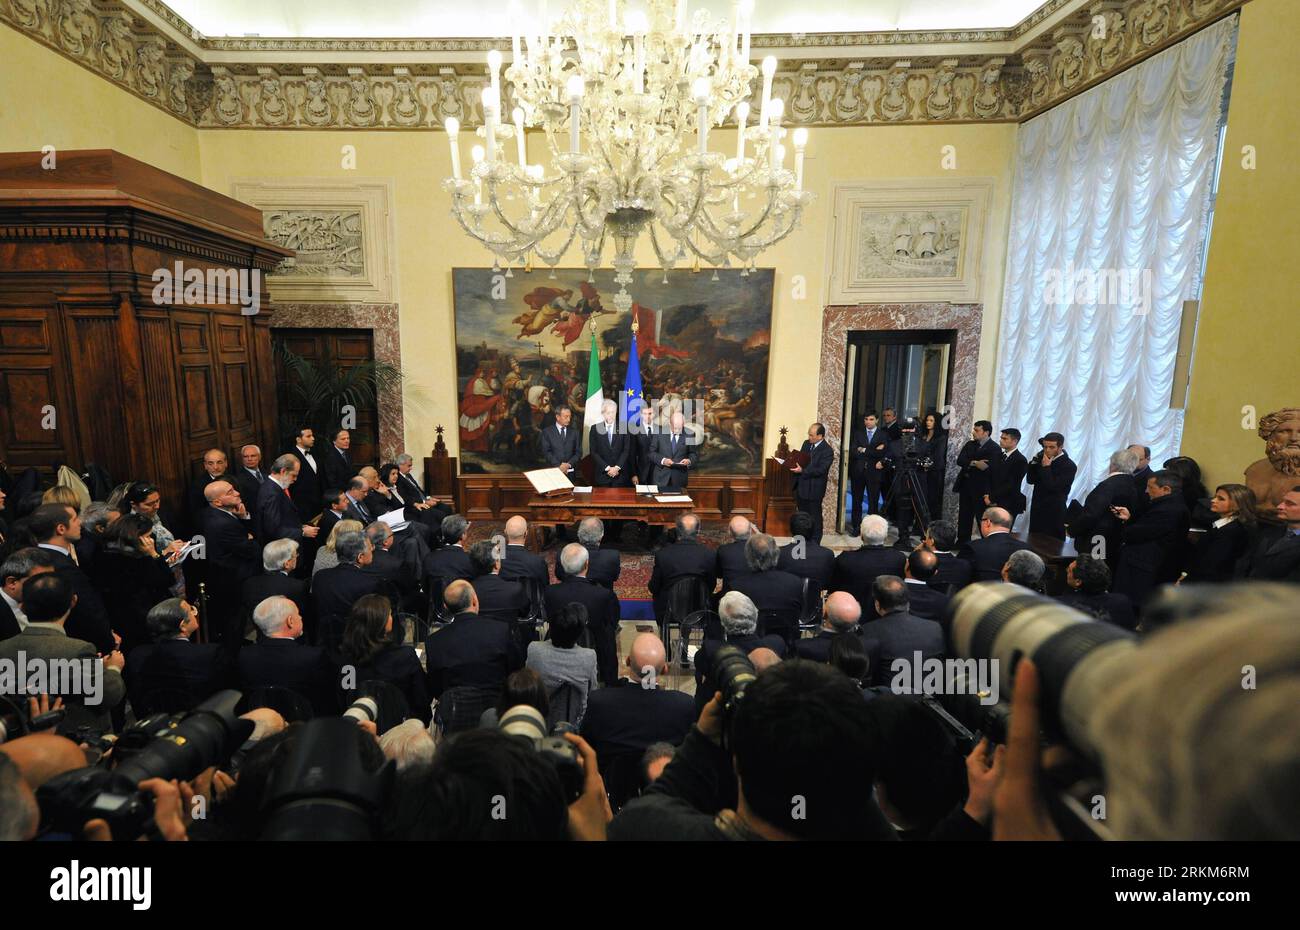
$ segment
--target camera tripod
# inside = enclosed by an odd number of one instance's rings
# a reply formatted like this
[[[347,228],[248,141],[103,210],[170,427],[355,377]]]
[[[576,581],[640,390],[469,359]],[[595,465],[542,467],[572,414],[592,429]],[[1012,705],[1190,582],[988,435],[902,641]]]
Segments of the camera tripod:
[[[931,520],[928,506],[926,485],[919,463],[910,460],[912,445],[909,441],[903,460],[897,468],[889,490],[886,494],[883,509],[885,514],[892,515],[895,500],[901,505],[897,521],[900,542],[906,542],[911,533],[913,518],[919,523],[922,533],[928,530]]]

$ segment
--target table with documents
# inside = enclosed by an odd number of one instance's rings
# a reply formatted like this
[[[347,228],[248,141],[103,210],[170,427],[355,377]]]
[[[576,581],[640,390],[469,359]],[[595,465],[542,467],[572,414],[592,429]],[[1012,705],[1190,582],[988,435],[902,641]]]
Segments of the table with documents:
[[[673,526],[678,516],[693,509],[694,504],[688,495],[655,492],[641,493],[630,487],[595,487],[588,491],[576,490],[562,496],[535,495],[529,502],[529,519],[533,529],[530,535],[530,547],[539,551],[542,545],[540,528],[544,526],[558,527],[572,524],[586,517],[593,516],[606,520],[627,520],[668,527]]]

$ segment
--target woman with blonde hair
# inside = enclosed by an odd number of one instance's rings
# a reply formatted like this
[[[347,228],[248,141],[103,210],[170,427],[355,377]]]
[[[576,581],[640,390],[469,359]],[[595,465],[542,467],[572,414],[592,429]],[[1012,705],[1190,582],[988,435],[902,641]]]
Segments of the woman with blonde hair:
[[[1238,563],[1251,548],[1254,541],[1257,522],[1255,493],[1244,485],[1231,483],[1218,486],[1209,507],[1217,519],[1194,548],[1184,582],[1225,582],[1239,576]]]
[[[331,530],[324,546],[317,551],[312,570],[313,576],[321,570],[338,566],[337,555],[335,549],[336,540],[341,534],[351,532],[362,532],[364,528],[363,524],[356,520],[345,519],[337,521]]]

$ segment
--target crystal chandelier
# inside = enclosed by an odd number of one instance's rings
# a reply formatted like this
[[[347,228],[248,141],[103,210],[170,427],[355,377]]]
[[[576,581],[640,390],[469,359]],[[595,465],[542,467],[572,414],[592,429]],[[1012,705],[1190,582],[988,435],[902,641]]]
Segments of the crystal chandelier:
[[[688,17],[686,0],[644,0],[642,8],[622,11],[620,0],[574,0],[554,24],[547,19],[546,0],[541,0],[536,33],[522,34],[519,10],[511,8],[513,61],[501,77],[503,55],[495,49],[487,54],[491,83],[481,92],[484,118],[468,178],[462,175],[458,146],[459,120],[446,119],[454,175],[443,182],[452,199],[452,213],[465,231],[495,253],[494,267],[532,264],[534,257],[553,269],[578,238],[589,273],[600,265],[607,240],[612,240],[617,310],[629,310],[635,244],[645,230],[664,273],[691,254],[717,268],[737,263],[747,275],[757,254],[790,234],[813,196],[801,189],[807,129],[793,132],[794,168],[787,171],[782,99],[770,97],[776,60],[769,56],[762,61],[761,103],[751,125],[750,88],[761,71],[749,63],[752,0],[734,2],[731,23],[709,23],[706,10]],[[734,157],[709,150],[709,132],[735,113],[738,134]],[[524,135],[527,127],[541,127],[546,140],[546,165],[528,163]],[[512,122],[501,121],[508,104]],[[515,139],[513,158],[507,140]]]

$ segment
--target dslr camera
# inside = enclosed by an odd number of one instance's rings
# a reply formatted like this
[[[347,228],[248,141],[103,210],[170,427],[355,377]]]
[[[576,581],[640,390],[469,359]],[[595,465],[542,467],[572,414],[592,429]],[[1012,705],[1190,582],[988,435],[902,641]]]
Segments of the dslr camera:
[[[503,732],[529,741],[540,755],[552,763],[559,777],[568,803],[575,801],[581,796],[584,786],[584,773],[577,747],[562,737],[564,733],[576,732],[570,724],[561,722],[548,730],[545,718],[538,710],[530,705],[520,704],[508,709],[500,718],[498,728]]]

